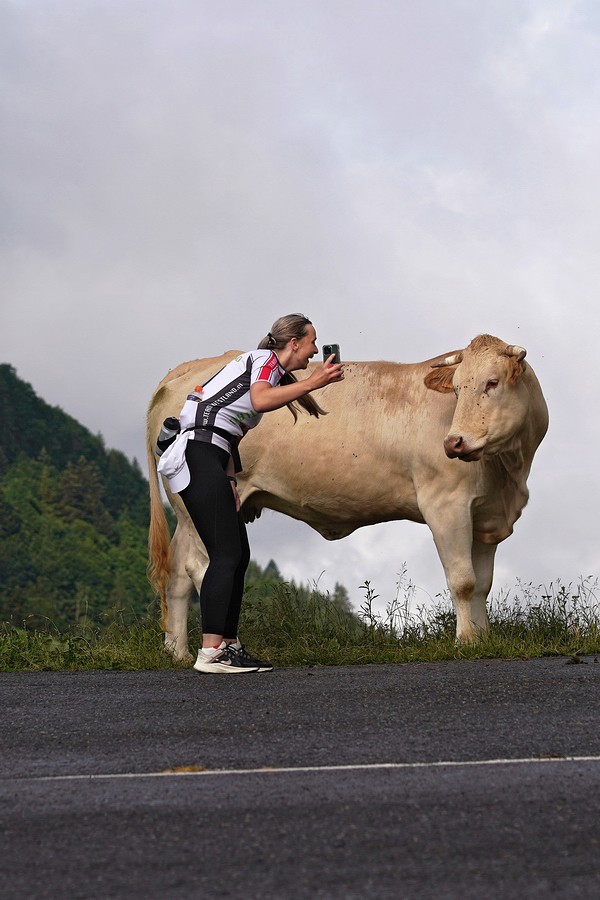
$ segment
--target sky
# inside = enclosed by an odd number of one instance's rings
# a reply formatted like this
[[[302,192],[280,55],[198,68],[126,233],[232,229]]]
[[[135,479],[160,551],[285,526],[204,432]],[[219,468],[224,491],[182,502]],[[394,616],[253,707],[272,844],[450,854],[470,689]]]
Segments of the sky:
[[[339,342],[344,360],[387,359],[411,363],[466,346],[480,332],[526,347],[548,402],[551,424],[528,479],[532,498],[513,534],[498,550],[494,592],[518,583],[546,584],[600,575],[597,381],[600,262],[600,7],[575,0],[205,0],[0,0],[0,356],[49,403],[59,406],[145,468],[144,419],[149,400],[160,378],[182,361],[254,348],[278,316],[297,311],[313,319],[320,343]],[[263,566],[273,557],[285,577],[331,589],[340,581],[359,606],[368,580],[383,604],[393,600],[403,563],[416,587],[415,603],[426,604],[446,587],[428,528],[407,522],[372,526],[331,544],[303,524],[266,512],[249,530],[253,556]]]

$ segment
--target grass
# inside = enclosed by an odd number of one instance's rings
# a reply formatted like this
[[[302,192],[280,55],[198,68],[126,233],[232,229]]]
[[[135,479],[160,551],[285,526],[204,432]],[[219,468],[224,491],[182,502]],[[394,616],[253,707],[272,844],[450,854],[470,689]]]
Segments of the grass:
[[[488,602],[491,632],[475,644],[455,645],[455,618],[448,596],[439,596],[433,606],[412,611],[415,589],[403,570],[399,577],[397,595],[381,614],[375,611],[376,594],[368,581],[362,586],[366,597],[357,615],[332,602],[330,595],[315,588],[307,595],[282,582],[265,598],[256,587],[247,592],[240,631],[252,652],[281,666],[340,665],[469,659],[593,655],[600,654],[600,608],[597,579],[582,578],[575,587],[556,581],[547,588],[518,582],[515,589],[505,590]],[[162,648],[162,636],[155,616],[129,625],[118,619],[107,626],[87,620],[67,633],[59,633],[49,622],[46,630],[31,630],[6,623],[0,627],[0,671],[52,671],[94,669],[138,670],[181,668]],[[190,648],[194,653],[201,639],[197,623],[190,622]]]
[[[456,620],[449,597],[441,595],[433,606],[411,611],[415,590],[403,571],[399,577],[397,595],[381,615],[374,610],[377,597],[368,581],[363,586],[365,599],[357,616],[347,614],[328,602],[328,596],[314,590],[307,604],[299,604],[295,592],[282,584],[272,603],[255,602],[246,606],[244,637],[257,655],[264,655],[279,665],[338,665],[468,659],[587,655],[600,653],[600,604],[597,599],[598,583],[591,578],[582,579],[575,588],[556,582],[548,588],[518,583],[515,591],[504,591],[488,603],[491,631],[475,644],[455,645]]]
[[[68,632],[60,632],[49,623],[46,630],[34,630],[3,623],[0,632],[0,671],[56,671],[93,669],[138,670],[174,668],[180,666],[162,648],[163,635],[156,620],[149,618],[145,621],[141,620],[132,625],[118,621],[105,628],[100,624],[88,623],[85,627],[73,628]]]

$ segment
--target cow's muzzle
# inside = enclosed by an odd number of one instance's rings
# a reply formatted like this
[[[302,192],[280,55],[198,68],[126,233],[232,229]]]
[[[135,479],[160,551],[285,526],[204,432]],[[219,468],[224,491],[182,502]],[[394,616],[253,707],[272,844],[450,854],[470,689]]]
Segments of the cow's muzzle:
[[[473,447],[473,444],[464,435],[457,435],[449,434],[444,441],[444,449],[447,456],[451,459],[458,458],[464,461],[470,462],[480,460],[484,452],[484,447]]]

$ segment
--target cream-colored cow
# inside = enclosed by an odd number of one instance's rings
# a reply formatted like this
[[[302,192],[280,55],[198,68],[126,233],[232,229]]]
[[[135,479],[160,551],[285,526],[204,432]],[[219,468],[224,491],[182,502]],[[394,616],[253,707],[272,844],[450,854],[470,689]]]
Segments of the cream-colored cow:
[[[239,476],[239,490],[246,519],[251,522],[266,507],[306,522],[329,540],[341,539],[360,527],[386,521],[405,519],[427,524],[431,528],[457,615],[457,640],[470,641],[489,628],[486,608],[497,544],[509,536],[529,497],[526,482],[535,451],[547,431],[548,417],[546,404],[534,372],[524,361],[525,351],[488,335],[476,337],[464,351],[419,363],[367,362],[345,363],[345,381],[319,392],[319,402],[329,413],[318,420],[301,412],[295,425],[287,408],[266,414],[259,426],[246,435],[239,446],[244,470]],[[186,363],[171,371],[157,388],[149,408],[147,433],[152,513],[149,539],[154,581],[161,595],[166,646],[179,658],[187,658],[187,606],[194,589],[199,590],[207,562],[206,552],[180,499],[167,492],[179,522],[170,546],[159,488],[154,449],[163,419],[178,415],[188,393],[237,355],[237,350],[219,357]]]

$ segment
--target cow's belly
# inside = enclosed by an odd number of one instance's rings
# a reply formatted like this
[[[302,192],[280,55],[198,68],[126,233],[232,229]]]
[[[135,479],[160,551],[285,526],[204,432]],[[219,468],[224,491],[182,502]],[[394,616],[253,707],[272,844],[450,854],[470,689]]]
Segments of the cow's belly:
[[[411,506],[400,509],[391,505],[371,507],[367,504],[357,504],[355,498],[339,497],[330,497],[326,501],[308,497],[301,502],[293,502],[283,497],[257,491],[244,504],[244,509],[251,520],[265,508],[273,510],[307,523],[329,540],[335,540],[349,535],[358,528],[383,522],[404,519],[425,523],[419,509]]]
[[[305,522],[328,539],[336,539],[349,535],[358,528],[382,522],[403,519],[424,523],[412,482],[405,478],[392,481],[366,477],[354,478],[349,466],[345,473],[339,472],[319,480],[297,474],[293,479],[278,480],[271,471],[268,477],[251,479],[251,485],[244,490],[244,509],[250,521],[264,508],[271,509]]]

